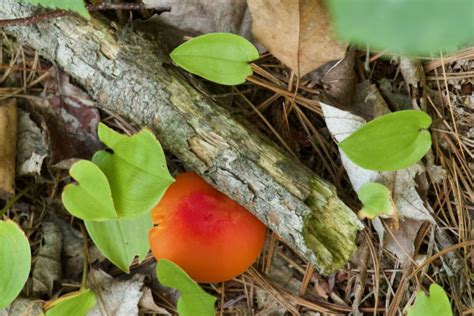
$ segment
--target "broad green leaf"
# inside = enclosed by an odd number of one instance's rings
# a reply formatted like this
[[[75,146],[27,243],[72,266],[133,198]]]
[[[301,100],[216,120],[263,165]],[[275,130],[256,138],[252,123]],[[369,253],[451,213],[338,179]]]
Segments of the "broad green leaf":
[[[433,53],[437,55],[442,51],[448,52],[472,45],[474,41],[474,5],[472,0],[397,0],[393,1],[369,0],[328,0],[327,4],[332,17],[334,30],[341,39],[362,46],[369,45],[370,49],[377,50],[384,50],[405,55],[420,55],[428,57]]]
[[[104,123],[99,123],[98,129],[97,133],[100,140],[110,148],[112,148],[119,142],[124,140],[128,138],[128,136],[117,132],[112,129],[107,127]]]
[[[107,258],[124,272],[129,272],[129,266],[136,255],[140,260],[144,259],[150,248],[148,237],[148,233],[153,226],[150,213],[149,212],[134,218],[126,218],[114,220],[102,221],[85,221],[85,225],[88,232],[94,243]]]
[[[93,220],[97,221],[117,218],[117,214],[115,210],[110,186],[107,178],[98,166],[91,162],[86,160],[82,160],[72,165],[69,172],[72,178],[76,180],[79,184],[70,184],[65,187],[62,196],[62,200],[65,207],[73,216],[86,220]]]
[[[252,68],[248,63],[259,58],[258,52],[254,45],[244,38],[234,34],[226,33],[211,33],[205,35],[199,36],[184,43],[173,50],[170,56],[175,63],[186,70],[192,73],[214,82],[225,85],[236,85],[245,82],[246,77],[252,74]]]
[[[29,242],[26,236],[19,226],[14,222],[10,220],[4,221],[0,220],[0,309],[5,307],[11,303],[18,295],[21,291],[29,276],[31,265],[31,252]]]
[[[46,316],[85,316],[96,304],[96,295],[92,290],[88,289],[84,289],[79,291],[67,294],[57,299],[52,302],[47,304],[46,310]]]
[[[32,4],[41,6],[47,8],[65,10],[76,12],[85,18],[90,20],[90,15],[85,5],[84,0],[22,0],[23,2],[27,2]]]
[[[359,214],[360,217],[364,218],[368,217],[368,218],[372,219],[379,215],[385,214],[389,215],[393,214],[394,210],[394,205],[391,197],[391,193],[389,189],[383,185],[378,183],[371,182],[363,185],[358,192],[358,196],[359,200],[363,203],[363,207]]]
[[[215,297],[205,292],[187,273],[174,263],[165,259],[159,259],[156,270],[158,279],[162,285],[176,289],[181,293],[177,305],[177,311],[180,316],[192,316],[196,315],[205,316],[214,316],[215,312],[214,305],[216,301]]]
[[[425,295],[424,291],[419,291],[417,294],[416,299],[414,304],[408,308],[408,316],[453,316],[450,303],[448,296],[442,287],[434,283],[431,284],[429,290],[431,295],[427,296]]]
[[[388,114],[375,119],[366,124],[341,142],[339,145],[346,155],[356,164],[366,169],[382,171],[390,171],[402,169],[418,162],[427,152],[431,146],[431,136],[427,129],[431,124],[431,117],[424,112],[412,110],[405,110]]]
[[[110,185],[115,208],[120,218],[134,217],[148,212],[158,203],[165,191],[174,180],[167,169],[166,160],[162,147],[151,131],[144,129],[130,137],[124,136],[117,133],[101,123],[98,130],[99,137],[113,152],[98,151],[91,160],[100,168],[106,176]]]

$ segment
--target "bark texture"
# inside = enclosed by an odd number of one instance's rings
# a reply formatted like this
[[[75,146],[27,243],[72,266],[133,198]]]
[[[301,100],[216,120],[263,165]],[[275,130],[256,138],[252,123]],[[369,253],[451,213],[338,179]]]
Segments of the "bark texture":
[[[335,271],[347,261],[355,249],[355,238],[362,225],[352,211],[337,196],[334,187],[320,178],[310,170],[290,158],[271,142],[254,131],[247,129],[221,107],[193,86],[172,67],[160,49],[159,43],[147,40],[142,35],[132,32],[117,35],[106,22],[95,19],[88,22],[81,19],[68,17],[42,23],[32,26],[21,26],[6,28],[6,32],[14,36],[21,42],[38,50],[43,56],[56,63],[78,81],[98,103],[100,107],[119,114],[144,126],[154,128],[163,147],[174,154],[190,168],[196,170],[217,188],[237,201],[251,211],[301,255],[313,262],[320,272],[327,274]],[[32,15],[35,11],[31,6],[19,3],[15,0],[4,0],[0,9],[0,19],[16,18]]]
[[[5,100],[0,100],[0,198],[5,199],[15,194],[14,188],[15,170],[16,146],[17,122],[17,110],[16,99],[9,99]]]

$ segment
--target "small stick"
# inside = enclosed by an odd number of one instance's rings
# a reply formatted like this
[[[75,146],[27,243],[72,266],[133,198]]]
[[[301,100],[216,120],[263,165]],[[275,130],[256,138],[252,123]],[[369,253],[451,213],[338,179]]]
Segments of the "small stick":
[[[7,198],[14,195],[15,164],[16,154],[16,142],[17,120],[17,114],[16,99],[9,99],[0,101],[0,198],[6,199]]]

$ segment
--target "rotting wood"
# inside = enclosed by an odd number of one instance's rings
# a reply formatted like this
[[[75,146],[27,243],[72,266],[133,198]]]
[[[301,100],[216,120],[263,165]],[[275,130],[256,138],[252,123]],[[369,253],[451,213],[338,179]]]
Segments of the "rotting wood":
[[[4,100],[0,100],[0,199],[5,199],[15,194],[14,188],[15,170],[16,146],[17,122],[17,112],[16,99],[8,99]]]
[[[294,161],[274,144],[254,131],[247,129],[234,118],[228,112],[195,88],[172,67],[163,66],[167,60],[157,42],[152,42],[133,32],[121,35],[119,40],[112,29],[97,19],[87,22],[79,18],[67,17],[41,23],[37,25],[5,28],[6,32],[14,36],[21,42],[34,48],[46,58],[53,61],[78,81],[98,103],[100,107],[134,121],[139,125],[153,128],[164,148],[175,155],[188,167],[197,171],[216,187],[249,209],[298,253],[312,262],[321,273],[327,274],[333,272],[345,264],[356,248],[355,238],[362,225],[353,212],[337,196],[335,188],[298,162]],[[0,9],[0,19],[9,19],[33,15],[35,11],[31,6],[19,3],[15,0],[4,0]]]

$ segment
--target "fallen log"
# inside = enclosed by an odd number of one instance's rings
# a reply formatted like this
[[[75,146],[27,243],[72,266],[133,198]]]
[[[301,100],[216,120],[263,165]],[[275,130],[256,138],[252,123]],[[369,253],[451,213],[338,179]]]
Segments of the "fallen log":
[[[31,25],[4,28],[6,32],[16,37],[20,42],[32,47],[46,58],[54,62],[79,82],[97,102],[101,108],[118,114],[143,126],[151,127],[156,133],[164,148],[175,155],[188,167],[197,171],[216,187],[250,210],[297,252],[314,264],[321,273],[327,274],[333,272],[346,263],[355,249],[355,238],[362,225],[352,211],[337,196],[335,188],[300,163],[295,161],[262,135],[243,126],[224,109],[194,87],[172,67],[163,66],[167,59],[157,41],[151,41],[134,32],[129,32],[118,37],[106,21],[96,18],[88,22],[76,17],[66,17]],[[18,3],[14,0],[4,0],[0,9],[0,19],[10,19],[35,15],[35,9],[28,5]]]

